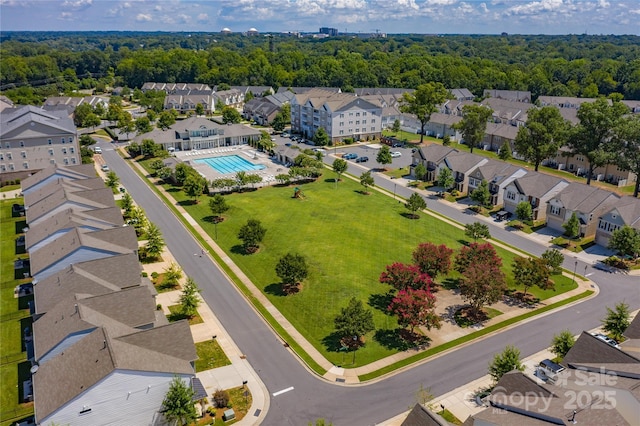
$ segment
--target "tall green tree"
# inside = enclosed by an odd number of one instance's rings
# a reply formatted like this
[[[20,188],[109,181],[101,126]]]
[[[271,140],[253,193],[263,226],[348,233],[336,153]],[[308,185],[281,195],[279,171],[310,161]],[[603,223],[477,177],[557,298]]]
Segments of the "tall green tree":
[[[438,186],[440,186],[446,191],[452,188],[455,183],[455,178],[454,178],[451,170],[447,167],[443,167],[438,174],[437,181]]]
[[[516,347],[508,344],[502,352],[495,355],[492,361],[489,365],[489,373],[494,380],[494,382],[498,382],[503,375],[513,370],[524,371],[524,367],[521,362],[520,357],[520,350]]]
[[[134,206],[133,202],[133,198],[131,196],[128,192],[125,192],[122,197],[120,201],[120,203],[121,207],[124,212],[123,214],[124,218],[129,218],[130,216],[131,210]]]
[[[336,174],[337,176],[336,181],[336,185],[337,187],[337,183],[340,179],[342,174],[346,171],[348,167],[348,163],[347,161],[343,159],[338,158],[336,159],[335,159],[332,165],[333,170]]]
[[[326,131],[323,127],[319,127],[315,133],[312,140],[316,146],[325,146],[329,145],[330,140],[329,136]]]
[[[623,302],[620,302],[615,305],[614,309],[607,307],[607,315],[602,321],[602,329],[611,335],[615,340],[619,342],[623,340],[623,334],[630,324],[630,320],[629,305]]]
[[[182,378],[175,376],[172,381],[162,404],[162,411],[165,417],[170,423],[184,425],[194,422],[197,418],[196,411],[193,401],[194,392],[192,388],[184,382]]]
[[[204,107],[203,107],[202,103],[197,103],[195,107],[195,113],[197,116],[201,116],[204,115],[205,111]]]
[[[365,308],[362,302],[353,296],[349,301],[347,306],[341,309],[341,313],[335,317],[334,321],[336,333],[341,337],[341,341],[344,346],[349,346],[353,348],[362,344],[363,336],[375,329],[375,325],[373,319],[373,314],[371,310]]]
[[[527,289],[535,285],[544,290],[555,288],[554,287],[553,281],[550,280],[550,272],[545,261],[543,259],[531,257],[527,258],[516,256],[512,264],[512,268],[515,282],[524,287],[524,293],[523,297],[527,297]]]
[[[189,174],[184,183],[183,189],[186,195],[192,198],[194,204],[198,204],[198,199],[203,193],[206,184],[206,180],[201,176],[194,173]]]
[[[278,277],[282,280],[283,288],[286,293],[290,293],[297,290],[299,288],[299,284],[308,276],[308,267],[305,257],[296,253],[286,253],[277,263],[275,270]]]
[[[426,209],[427,205],[423,197],[418,194],[414,192],[409,198],[406,203],[405,206],[411,213],[412,218],[416,219],[420,217],[416,213],[421,210]]]
[[[627,225],[624,226],[613,231],[608,244],[608,248],[616,250],[620,253],[625,256],[637,257],[640,253],[640,231],[637,230]]]
[[[556,155],[559,149],[566,141],[569,125],[567,121],[563,119],[558,108],[554,106],[545,106],[541,108],[535,108],[529,109],[527,117],[526,125],[519,128],[514,144],[517,153],[522,156],[525,160],[534,164],[535,171],[538,171],[539,166],[543,160]]]
[[[228,211],[230,207],[226,202],[226,200],[224,196],[220,194],[215,194],[209,201],[209,207],[211,211],[215,221],[220,221],[220,217],[224,212]]]
[[[227,124],[231,123],[236,124],[241,122],[242,118],[240,114],[235,108],[227,106],[226,106],[222,108],[222,112],[223,124]]]
[[[550,351],[560,358],[564,358],[568,352],[573,346],[575,342],[575,338],[573,334],[568,330],[564,330],[559,333],[553,336],[552,343]]]
[[[512,155],[511,146],[509,142],[510,141],[505,141],[499,151],[498,157],[503,161],[507,161],[512,159]]]
[[[367,196],[369,193],[368,188],[373,187],[375,182],[370,170],[369,171],[363,172],[360,177],[360,183],[363,187],[364,188],[364,192]]]
[[[474,147],[480,146],[481,143],[484,139],[488,120],[492,116],[493,110],[488,107],[480,105],[465,105],[462,109],[463,119],[451,127],[461,132],[463,140],[469,147],[472,154]]]
[[[563,226],[566,235],[571,238],[575,238],[579,235],[580,227],[580,223],[578,218],[575,212],[573,212],[570,218]]]
[[[112,189],[112,190],[117,188],[119,184],[119,178],[115,172],[113,171],[109,171],[106,176],[106,180],[105,182],[106,186]]]
[[[164,111],[159,114],[159,116],[157,120],[157,127],[163,130],[166,130],[170,128],[176,122],[175,117],[170,111]]]
[[[392,163],[392,159],[390,149],[388,145],[382,145],[376,157],[376,161],[384,166]]]
[[[516,218],[522,222],[526,221],[531,220],[533,213],[531,205],[528,201],[522,201],[518,203],[515,210]]]
[[[266,229],[262,225],[260,221],[256,219],[249,219],[246,224],[241,227],[239,231],[238,238],[243,241],[243,245],[245,252],[250,253],[254,253],[258,248],[260,243],[263,239],[266,233]]]
[[[482,180],[481,184],[475,189],[471,192],[470,197],[473,201],[477,203],[477,205],[487,208],[491,208],[491,194],[489,190],[488,182],[486,180]]]
[[[634,197],[638,197],[640,190],[640,116],[637,114],[627,116],[623,117],[615,130],[616,148],[617,154],[615,164],[622,170],[634,172],[637,177],[634,188]]]
[[[197,309],[201,302],[199,295],[200,289],[192,278],[188,277],[181,294],[179,299],[180,305],[180,310],[182,315],[188,318],[192,318],[197,315]]]
[[[143,116],[135,120],[135,128],[138,135],[143,134],[150,132],[153,128],[150,121],[148,117]]]
[[[549,249],[542,253],[541,258],[546,262],[547,266],[552,274],[559,274],[562,270],[561,266],[564,260],[564,256],[560,250],[556,249]]]
[[[414,114],[421,124],[421,133],[420,143],[423,143],[426,123],[430,120],[431,115],[437,111],[437,107],[451,97],[450,93],[441,82],[429,82],[418,86],[414,92],[405,92],[402,97],[400,110],[405,113]]]
[[[149,221],[145,231],[147,239],[147,243],[145,245],[145,257],[152,259],[157,259],[162,252],[166,244],[163,238],[161,231],[157,225]]]
[[[588,102],[581,104],[577,114],[579,122],[569,133],[567,144],[572,154],[584,156],[588,162],[587,185],[590,185],[593,173],[596,168],[604,166],[613,161],[616,155],[616,141],[614,137],[614,130],[619,126],[623,116],[628,112],[628,108],[620,102],[613,102],[610,106],[606,98],[599,98],[594,102]]]
[[[395,119],[391,129],[392,131],[393,132],[397,134],[401,129],[401,123],[399,119]]]
[[[427,174],[427,170],[423,163],[419,163],[414,169],[414,174],[417,180],[422,181],[424,180]]]

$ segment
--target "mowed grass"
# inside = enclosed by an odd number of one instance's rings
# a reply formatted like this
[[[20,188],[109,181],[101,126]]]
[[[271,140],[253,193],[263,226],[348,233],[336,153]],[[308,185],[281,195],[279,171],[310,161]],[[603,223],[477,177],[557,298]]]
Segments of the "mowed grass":
[[[260,190],[225,196],[231,209],[223,215],[225,220],[217,225],[218,243],[268,298],[321,353],[335,364],[343,364],[343,354],[336,351],[338,342],[330,336],[334,329],[334,318],[353,296],[372,308],[377,329],[390,330],[397,328],[396,318],[385,313],[386,304],[379,302],[390,288],[377,282],[385,266],[394,262],[410,263],[413,250],[422,242],[444,244],[457,250],[466,240],[463,231],[428,215],[421,214],[418,220],[407,218],[405,205],[375,191],[368,195],[361,194],[362,186],[344,177],[336,189],[333,172],[327,171],[317,182],[298,185],[305,195],[305,199],[293,199],[294,186],[261,188]],[[285,296],[280,290],[280,281],[275,272],[277,261],[288,252],[300,253],[306,257],[310,269],[299,293]],[[267,231],[259,252],[252,255],[245,255],[237,235],[240,228],[250,218],[260,220]],[[171,193],[212,238],[215,234],[206,196],[201,197],[199,204],[192,204],[180,190],[171,189]],[[366,345],[358,351],[355,365],[364,365],[397,352],[398,348],[375,341],[372,334],[366,338]],[[510,266],[515,255],[497,247],[509,283],[513,288]],[[574,286],[569,279],[557,287],[558,292],[536,295],[543,299]],[[448,277],[439,278],[440,283],[446,278],[455,279],[458,275],[454,272]]]

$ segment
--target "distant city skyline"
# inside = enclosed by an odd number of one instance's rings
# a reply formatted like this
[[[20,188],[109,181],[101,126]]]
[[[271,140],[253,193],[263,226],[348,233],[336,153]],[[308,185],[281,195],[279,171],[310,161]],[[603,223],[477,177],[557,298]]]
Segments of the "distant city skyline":
[[[629,34],[640,35],[640,2],[635,0],[361,0],[82,0],[0,0],[0,31],[138,31],[219,32],[224,28],[237,32],[245,32],[254,27],[259,32],[318,32],[320,27],[336,28],[339,32],[400,34],[404,33],[443,34],[498,34],[505,32],[512,34]]]

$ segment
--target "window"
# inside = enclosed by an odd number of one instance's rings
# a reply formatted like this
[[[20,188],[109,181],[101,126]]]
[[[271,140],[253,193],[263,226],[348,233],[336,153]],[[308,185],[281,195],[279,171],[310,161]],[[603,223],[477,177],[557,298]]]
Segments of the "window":
[[[368,115],[367,114],[366,110],[365,113],[364,111],[362,115],[364,116]]]
[[[350,112],[349,115],[350,117],[353,116],[353,112]]]
[[[10,149],[11,148],[11,144],[8,142],[6,142],[5,147],[6,149]]]
[[[15,168],[14,164],[12,163],[9,164],[9,169],[12,170],[16,169]]]
[[[514,201],[516,200],[516,194],[512,192],[508,191],[507,194],[507,199]]]
[[[550,214],[558,216],[560,213],[561,208],[557,206],[551,205],[550,208]]]
[[[8,160],[12,160],[12,153],[10,152],[8,153],[7,154],[7,158]]]
[[[375,132],[375,127],[371,127],[371,131],[374,132]]]
[[[20,143],[19,141],[20,147],[24,147],[24,141],[20,141]]]
[[[344,133],[344,130],[340,130],[339,133],[341,135],[345,134]]]
[[[68,158],[64,158],[64,164],[68,164],[69,162]]]
[[[76,158],[72,158],[71,160],[72,164],[76,164]]]
[[[52,143],[52,139],[48,139],[48,144],[51,145]]]
[[[61,143],[64,144],[65,143],[65,139],[63,136],[61,139]]]
[[[73,137],[69,137],[69,143],[73,143]]]
[[[359,127],[358,129],[357,127],[355,131],[357,132],[355,133],[357,133],[361,132],[360,131]]]
[[[1,166],[0,164],[0,171],[6,171],[6,167],[3,163]]]
[[[480,181],[480,180],[470,177],[469,180],[469,186],[472,187],[478,187],[481,182]]]
[[[339,126],[344,126],[344,122],[339,122]]]
[[[376,121],[375,117],[374,119],[371,119],[371,123],[375,123]]]
[[[70,153],[73,154],[75,153],[75,151],[74,147],[70,147]]]
[[[344,113],[341,113],[339,116],[339,118],[344,118]]]
[[[67,154],[67,149],[66,148],[62,148],[62,152],[63,154]]]
[[[356,125],[360,125],[360,120],[356,120],[356,124],[355,122]]]
[[[4,160],[4,154],[2,153],[0,153],[0,160]]]
[[[23,167],[24,169],[28,169],[29,167],[28,162],[23,162]]]
[[[53,156],[54,154],[54,149],[50,148],[49,151],[49,155]]]
[[[21,151],[21,156],[22,158],[26,158],[27,157],[26,152],[27,151]]]
[[[362,124],[366,124],[367,122],[367,120],[362,120]]]
[[[50,159],[50,164],[55,165],[56,163],[55,159]]]

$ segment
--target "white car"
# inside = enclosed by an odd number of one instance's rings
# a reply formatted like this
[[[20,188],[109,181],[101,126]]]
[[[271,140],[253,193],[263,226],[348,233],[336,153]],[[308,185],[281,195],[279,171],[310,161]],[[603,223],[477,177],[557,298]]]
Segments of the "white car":
[[[402,157],[401,156],[403,155],[399,152],[395,151],[396,152],[391,152],[391,154],[390,154],[392,158]]]
[[[102,151],[100,147],[96,146],[95,148],[94,146],[94,153],[98,154],[102,154]]]
[[[108,172],[110,170],[108,165],[107,164],[103,164],[101,167],[101,170],[104,172]]]

